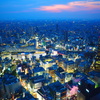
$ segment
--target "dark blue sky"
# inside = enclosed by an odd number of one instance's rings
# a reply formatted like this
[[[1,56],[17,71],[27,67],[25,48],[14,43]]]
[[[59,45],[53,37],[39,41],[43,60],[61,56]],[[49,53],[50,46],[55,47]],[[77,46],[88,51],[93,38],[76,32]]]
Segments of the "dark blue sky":
[[[1,1],[0,2],[0,20],[6,19],[10,20],[8,19],[72,19],[70,18],[77,19],[99,19],[100,17],[100,1],[98,0],[3,0]]]

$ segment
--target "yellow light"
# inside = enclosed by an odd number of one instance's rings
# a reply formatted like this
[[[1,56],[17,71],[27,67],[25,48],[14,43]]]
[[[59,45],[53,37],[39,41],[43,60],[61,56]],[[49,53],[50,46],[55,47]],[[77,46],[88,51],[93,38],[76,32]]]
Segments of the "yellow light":
[[[48,62],[53,60],[51,59],[46,59],[45,62],[48,61]]]

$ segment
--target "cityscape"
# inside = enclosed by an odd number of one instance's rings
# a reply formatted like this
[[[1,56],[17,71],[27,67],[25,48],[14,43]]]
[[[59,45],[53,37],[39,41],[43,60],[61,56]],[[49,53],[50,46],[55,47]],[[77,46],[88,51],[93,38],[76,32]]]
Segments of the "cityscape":
[[[58,3],[52,0],[48,2],[44,0],[45,7],[40,0],[35,1],[29,0],[30,1],[25,0],[22,5],[23,0],[13,1],[10,0],[9,3],[6,1],[2,1],[2,5],[0,4],[1,13],[0,22],[0,100],[100,100],[100,18],[100,2],[95,0],[77,1],[72,0],[64,4],[65,0],[64,1],[58,0]],[[24,9],[33,6],[31,3],[34,1],[34,11],[35,12],[31,11],[33,8],[29,10],[22,10],[24,4]],[[84,11],[96,12],[95,16],[86,12]],[[80,11],[83,11],[84,15],[86,13],[86,15],[80,17]],[[66,17],[66,11],[70,11],[71,13]],[[76,7],[80,5],[80,9]],[[57,16],[55,13],[58,13],[58,18]],[[68,16],[73,16],[73,14],[75,18]],[[5,7],[5,10],[2,8]],[[16,9],[14,8],[19,7]],[[33,12],[34,16],[32,14]],[[16,11],[19,10],[21,11]]]

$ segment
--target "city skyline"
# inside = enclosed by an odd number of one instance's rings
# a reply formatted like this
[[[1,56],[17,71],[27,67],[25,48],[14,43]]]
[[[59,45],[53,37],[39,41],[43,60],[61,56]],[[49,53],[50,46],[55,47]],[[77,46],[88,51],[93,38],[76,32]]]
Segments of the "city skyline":
[[[98,0],[66,0],[68,1],[64,0],[56,0],[58,1],[50,0],[51,1],[43,0],[44,1],[39,0],[35,1],[36,0],[19,0],[15,1],[9,0],[10,1],[4,0],[6,1],[1,1],[0,8],[1,12],[0,10],[0,20],[4,20],[19,19],[99,19],[100,17],[100,1]]]
[[[39,0],[3,0],[0,4],[0,100],[99,100],[100,98],[100,1],[98,0]]]

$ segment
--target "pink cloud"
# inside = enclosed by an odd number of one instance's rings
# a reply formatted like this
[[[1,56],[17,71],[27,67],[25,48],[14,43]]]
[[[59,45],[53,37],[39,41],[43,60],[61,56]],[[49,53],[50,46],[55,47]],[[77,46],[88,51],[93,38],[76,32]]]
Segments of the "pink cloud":
[[[92,2],[86,1],[77,1],[73,2],[69,2],[68,4],[60,4],[48,6],[42,6],[38,8],[35,8],[35,9],[43,11],[53,12],[57,12],[70,11],[83,11],[96,10],[100,10],[100,1],[90,1]]]

